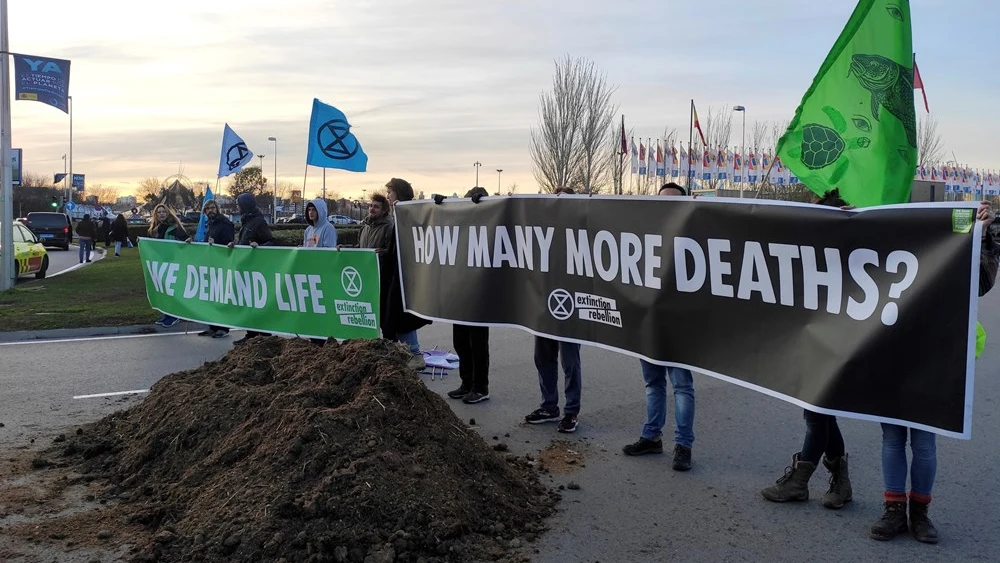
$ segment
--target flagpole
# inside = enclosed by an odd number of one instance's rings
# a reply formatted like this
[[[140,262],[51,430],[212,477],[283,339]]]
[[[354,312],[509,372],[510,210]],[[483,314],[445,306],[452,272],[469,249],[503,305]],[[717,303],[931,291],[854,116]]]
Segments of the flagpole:
[[[689,127],[689,148],[693,146],[694,106],[693,99],[690,100],[689,119],[690,122]],[[689,197],[691,194],[691,175],[692,165],[690,157],[690,149],[688,156],[689,170],[687,176],[687,190]]]
[[[0,232],[0,241],[4,241],[6,248],[0,261],[0,290],[8,290],[14,288],[15,278],[14,244],[8,242],[13,240],[13,227],[11,141],[11,108],[9,74],[8,19],[7,0],[0,0],[0,99],[0,160],[0,219],[2,226]]]
[[[304,174],[303,185],[301,197],[301,201],[305,202],[306,200],[307,202],[306,195],[306,186],[308,170],[308,164],[306,164]]]
[[[623,170],[625,154],[628,148],[627,144],[620,152],[619,166],[618,171],[618,195],[623,195],[623,178],[624,170]],[[624,130],[625,124],[625,117],[622,113],[621,132],[621,138],[619,142],[625,139],[625,134]]]

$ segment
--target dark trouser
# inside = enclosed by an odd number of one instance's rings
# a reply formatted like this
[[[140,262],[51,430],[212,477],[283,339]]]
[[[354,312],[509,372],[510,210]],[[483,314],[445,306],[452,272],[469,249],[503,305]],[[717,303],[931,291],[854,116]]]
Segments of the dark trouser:
[[[581,345],[576,343],[564,342],[536,336],[534,340],[534,360],[538,374],[542,400],[540,408],[550,412],[558,412],[559,404],[558,372],[560,356],[565,379],[565,398],[564,413],[568,415],[576,415],[580,412],[582,383],[580,353]]]
[[[820,414],[805,409],[804,416],[806,423],[806,433],[799,460],[817,464],[824,453],[828,459],[844,456],[845,451],[845,444],[835,417],[830,415]]]
[[[223,331],[227,333],[231,330],[230,329],[226,327],[211,325],[209,325],[208,329],[216,332],[221,331]]]
[[[485,395],[489,393],[489,328],[485,327],[454,324],[453,329],[453,346],[459,358],[459,371],[462,387]]]
[[[245,334],[245,338],[249,338],[261,336],[267,336],[270,334],[261,332],[247,330]]]

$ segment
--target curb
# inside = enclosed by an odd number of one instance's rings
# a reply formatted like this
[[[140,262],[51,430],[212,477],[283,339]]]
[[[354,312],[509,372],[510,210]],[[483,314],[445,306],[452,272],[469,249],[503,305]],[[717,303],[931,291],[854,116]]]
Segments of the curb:
[[[87,265],[86,263],[80,263],[63,270],[46,276],[47,279],[53,278],[65,274],[81,269]],[[93,259],[91,263],[93,263],[104,259],[107,254],[106,250],[98,251],[95,246],[93,254]],[[71,245],[71,248],[78,248],[78,245]]]
[[[0,332],[0,343],[22,342],[36,340],[52,340],[108,336],[181,333],[201,331],[201,323],[195,323],[182,321],[173,327],[165,328],[155,324],[100,327],[24,331]]]

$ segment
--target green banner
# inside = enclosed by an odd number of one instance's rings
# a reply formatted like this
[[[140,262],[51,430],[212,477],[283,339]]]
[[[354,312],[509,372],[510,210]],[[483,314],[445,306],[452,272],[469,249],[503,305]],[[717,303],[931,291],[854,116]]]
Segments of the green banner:
[[[275,247],[233,247],[142,238],[139,246],[148,299],[153,308],[179,318],[208,324],[307,337],[348,339],[379,337],[379,268],[377,256],[373,250]]]

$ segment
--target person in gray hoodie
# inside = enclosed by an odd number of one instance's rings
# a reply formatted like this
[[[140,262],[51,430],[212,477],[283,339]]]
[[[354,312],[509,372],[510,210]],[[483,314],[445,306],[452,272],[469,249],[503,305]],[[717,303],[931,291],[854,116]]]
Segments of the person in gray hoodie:
[[[336,248],[337,244],[337,232],[335,227],[329,222],[327,214],[328,208],[325,200],[317,198],[307,204],[306,209],[306,215],[308,226],[305,228],[303,246],[309,248],[319,247],[324,248]]]

